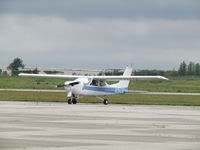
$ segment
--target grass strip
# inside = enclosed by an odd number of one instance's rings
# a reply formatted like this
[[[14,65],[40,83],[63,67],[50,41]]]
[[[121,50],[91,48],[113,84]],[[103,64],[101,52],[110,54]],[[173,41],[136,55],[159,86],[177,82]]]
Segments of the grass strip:
[[[169,77],[170,81],[160,80],[133,80],[130,82],[129,89],[132,90],[150,91],[159,92],[181,92],[196,93],[200,93],[200,77],[195,77],[189,76],[187,77]],[[30,77],[4,77],[0,76],[0,88],[22,89],[55,89],[55,85],[64,83],[67,79],[52,78]],[[57,88],[60,89],[64,89],[62,88]],[[110,82],[108,83],[112,83],[114,82]]]
[[[116,95],[105,97],[109,99],[110,103],[117,104],[134,104],[153,105],[164,105],[185,106],[200,106],[200,96],[196,95],[155,95],[135,94],[124,94],[120,95]],[[0,100],[3,101],[25,101],[46,102],[67,102],[67,98],[65,93],[45,92],[28,92],[4,91],[0,91]],[[85,103],[102,103],[100,100],[94,97],[86,97],[78,99],[78,102]]]

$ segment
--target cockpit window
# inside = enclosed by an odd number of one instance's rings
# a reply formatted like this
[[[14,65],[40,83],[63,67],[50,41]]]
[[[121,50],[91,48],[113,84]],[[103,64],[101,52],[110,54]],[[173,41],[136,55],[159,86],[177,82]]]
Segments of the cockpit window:
[[[92,83],[91,81],[90,85],[97,86],[105,86],[106,84],[104,80],[92,80]]]
[[[92,83],[89,85],[98,86],[98,80],[92,80]]]
[[[100,80],[100,86],[105,86],[106,85],[105,81]]]

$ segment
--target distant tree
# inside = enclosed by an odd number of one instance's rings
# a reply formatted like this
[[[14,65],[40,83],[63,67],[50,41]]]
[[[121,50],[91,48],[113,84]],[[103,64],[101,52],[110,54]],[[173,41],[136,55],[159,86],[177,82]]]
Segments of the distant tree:
[[[12,73],[12,75],[17,75],[18,73],[19,68],[24,68],[25,65],[23,64],[23,60],[19,58],[15,58],[12,63],[8,66],[8,69],[10,69]]]
[[[195,68],[195,75],[200,75],[200,64],[198,63],[196,63]]]
[[[179,75],[184,76],[186,75],[187,69],[187,65],[184,60],[180,65],[178,71]]]
[[[43,71],[47,74],[54,74],[63,73],[65,72],[59,71]]]
[[[104,75],[104,72],[100,72],[99,71],[98,76],[100,76]]]
[[[0,69],[0,76],[2,73],[2,69]]]
[[[195,64],[192,62],[190,62],[187,67],[187,75],[195,75],[196,74],[195,71]]]
[[[117,69],[112,70],[114,71],[105,72],[105,75],[109,76],[110,74],[110,76],[117,75],[122,75],[124,73],[120,71]]]
[[[3,71],[2,74],[2,76],[8,76],[8,75],[7,71]]]
[[[168,70],[164,72],[164,76],[178,76],[178,71],[174,69],[172,70]]]
[[[114,75],[122,75],[123,73],[124,72],[120,72],[118,69],[114,69],[113,74]]]
[[[165,71],[161,70],[136,70],[135,72],[134,70],[134,75],[164,75],[165,73]]]
[[[29,73],[38,74],[39,72],[40,71],[36,68],[33,70],[23,70],[17,71],[15,72],[22,73]]]
[[[38,74],[39,72],[39,71],[36,67],[33,71],[33,73]]]

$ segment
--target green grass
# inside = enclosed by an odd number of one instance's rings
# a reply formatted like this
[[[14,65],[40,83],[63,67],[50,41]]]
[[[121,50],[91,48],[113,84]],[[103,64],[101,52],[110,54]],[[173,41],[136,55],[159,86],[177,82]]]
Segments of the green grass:
[[[168,79],[170,79],[169,81],[161,80],[134,80],[130,82],[129,89],[132,90],[152,91],[163,92],[183,92],[200,93],[200,77],[175,77],[171,78]],[[67,80],[66,79],[48,78],[41,78],[21,77],[0,77],[0,88],[7,88],[26,89],[55,89],[55,85],[63,83]],[[64,88],[59,88],[62,89]]]
[[[200,77],[172,77],[169,81],[161,80],[135,80],[131,81],[129,88],[131,90],[153,91],[172,92],[183,92],[200,93]],[[120,95],[116,95],[107,97],[111,103],[136,104],[162,105],[183,105],[200,106],[200,96],[178,95],[156,95],[134,94],[135,95],[129,94],[124,94]],[[33,78],[11,77],[0,77],[0,88],[5,88],[28,89],[55,89],[55,85],[66,82],[66,79],[46,78]],[[66,93],[41,92],[24,92],[4,91],[0,91],[0,100],[5,100],[28,101],[39,101],[62,102],[67,102]],[[82,98],[78,101],[80,102],[97,103],[101,103],[101,101],[95,98],[88,97]],[[59,88],[62,89],[64,88]]]
[[[123,104],[136,104],[155,105],[166,105],[187,106],[200,106],[200,96],[172,95],[155,95],[135,94],[121,94],[123,95],[118,95],[108,96],[107,98],[109,99],[110,103]],[[25,92],[5,91],[0,91],[0,100],[5,100],[10,101],[8,100],[15,101],[32,101],[57,102],[67,102],[66,94],[64,93],[43,92]],[[85,97],[78,100],[79,102],[90,103],[102,103],[100,100],[94,97]]]
[[[29,77],[21,78],[23,77],[0,77],[0,88],[5,88],[22,89],[55,89],[55,85],[63,83],[67,80],[65,79],[49,78]]]
[[[175,77],[171,78],[168,79],[170,79],[169,81],[161,80],[141,80],[131,81],[129,87],[129,89],[135,90],[148,91],[165,92],[187,92],[196,93],[200,93],[200,77]]]

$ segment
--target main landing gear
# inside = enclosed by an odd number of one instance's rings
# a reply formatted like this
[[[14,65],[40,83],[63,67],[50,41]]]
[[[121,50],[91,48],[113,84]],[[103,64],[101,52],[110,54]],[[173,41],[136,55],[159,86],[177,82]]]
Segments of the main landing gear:
[[[105,98],[104,100],[102,97],[96,97],[101,100],[102,100],[104,105],[108,105],[109,103],[108,99]]]
[[[69,98],[68,100],[68,104],[76,104],[77,102],[76,98]]]
[[[69,103],[67,104],[76,104],[77,102],[76,98],[69,98],[67,102]],[[96,97],[102,100],[104,105],[108,105],[109,103],[108,99],[104,99],[100,97]]]
[[[104,105],[108,105],[109,103],[108,99],[104,99],[103,101]]]

